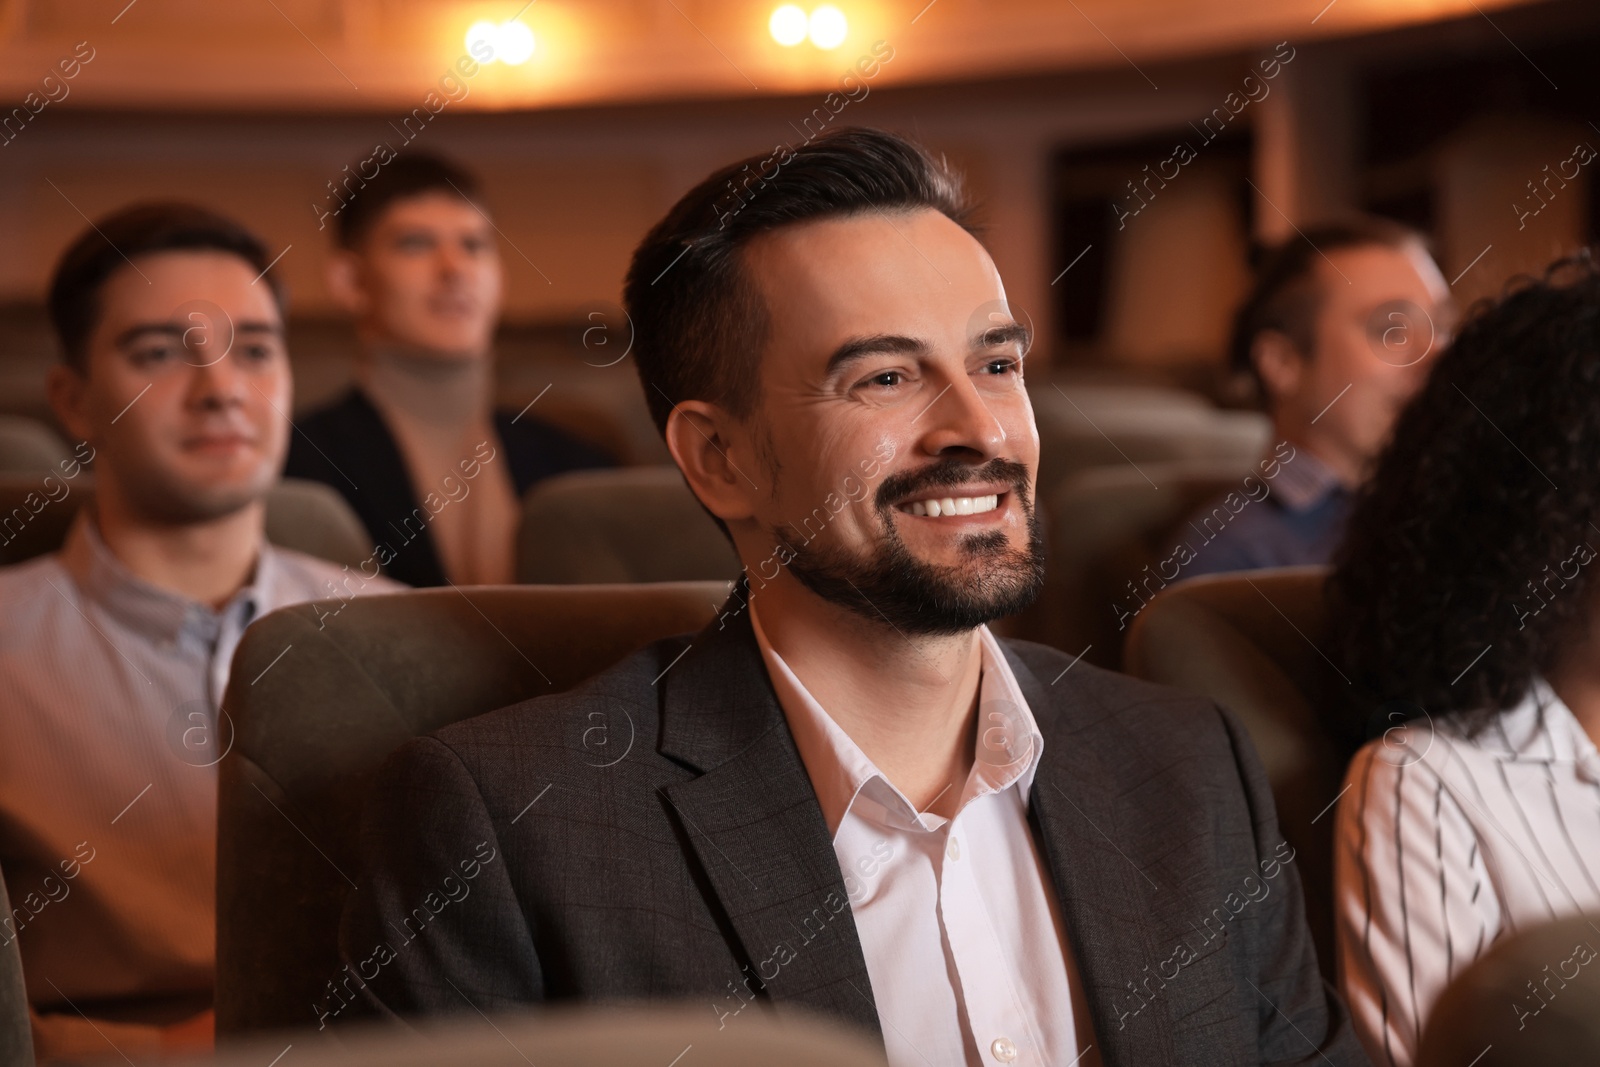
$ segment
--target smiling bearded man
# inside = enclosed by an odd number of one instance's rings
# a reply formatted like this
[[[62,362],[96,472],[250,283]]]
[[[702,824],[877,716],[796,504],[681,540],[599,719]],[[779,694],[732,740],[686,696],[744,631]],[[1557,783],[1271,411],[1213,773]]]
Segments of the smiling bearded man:
[[[471,842],[496,840],[504,851],[477,903],[441,914],[367,983],[368,1002],[395,1015],[506,1010],[541,1001],[699,998],[725,1026],[750,1002],[812,1009],[856,1024],[883,1041],[890,1064],[1365,1063],[1342,1005],[1322,981],[1263,771],[1239,723],[1209,702],[1097,669],[1042,645],[997,639],[986,626],[1037,596],[1042,564],[1035,504],[1040,443],[1023,377],[1029,334],[1010,313],[997,269],[971,229],[957,180],[919,148],[889,133],[842,129],[793,152],[730,221],[715,210],[720,195],[755,159],[728,165],[685,195],[637,249],[625,290],[641,380],[655,420],[691,490],[733,541],[748,575],[705,631],[655,643],[568,693],[530,700],[407,743],[385,764],[365,813],[362,886],[348,898],[341,935],[344,957],[359,964],[446,874]],[[638,730],[628,756],[603,770],[584,758],[583,730],[625,708]],[[1199,932],[1241,887],[1283,876],[1277,887],[1231,917],[1219,941]]]

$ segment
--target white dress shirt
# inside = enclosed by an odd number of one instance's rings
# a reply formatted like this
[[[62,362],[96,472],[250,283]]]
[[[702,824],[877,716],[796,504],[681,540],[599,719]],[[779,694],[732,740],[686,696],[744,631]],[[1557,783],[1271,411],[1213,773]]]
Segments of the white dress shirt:
[[[997,641],[985,626],[979,629],[982,665],[976,758],[951,819],[918,811],[815,700],[768,642],[752,600],[752,625],[780,703],[830,829],[860,940],[890,1064],[899,1067],[1087,1064],[1079,1052],[1092,1044],[1080,981],[1070,971],[1070,951],[1049,874],[1027,823],[1028,795],[1042,752],[1042,738]]]
[[[1500,714],[1474,738],[1453,717],[1410,725],[1362,748],[1346,776],[1347,788],[1339,807],[1336,852],[1338,951],[1341,981],[1358,1032],[1376,1064],[1411,1065],[1428,1015],[1447,984],[1503,934],[1577,912],[1600,910],[1600,757],[1584,729],[1544,680],[1536,679],[1523,703]]]

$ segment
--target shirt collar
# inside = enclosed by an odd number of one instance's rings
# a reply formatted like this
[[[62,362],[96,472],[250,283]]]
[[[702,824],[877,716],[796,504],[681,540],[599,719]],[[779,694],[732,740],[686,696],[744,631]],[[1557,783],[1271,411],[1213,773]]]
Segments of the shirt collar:
[[[763,659],[832,836],[836,837],[843,820],[852,809],[902,828],[932,830],[946,822],[942,817],[919,812],[862,751],[858,745],[816,701],[769,642],[760,624],[755,598],[750,601],[750,619]],[[986,626],[979,626],[981,671],[975,761],[957,805],[958,812],[974,799],[1015,786],[1026,803],[1042,752],[1043,738],[998,641]]]
[[[1517,706],[1495,717],[1489,736],[1500,743],[1506,757],[1512,760],[1550,762],[1573,765],[1577,773],[1593,782],[1600,782],[1600,755],[1593,741],[1572,712],[1542,676],[1536,676],[1523,699]]]
[[[1299,446],[1290,460],[1281,462],[1273,484],[1273,491],[1285,508],[1298,513],[1311,510],[1336,492],[1343,492],[1344,488],[1332,469],[1307,448]]]
[[[74,519],[59,558],[83,595],[132,628],[167,644],[189,633],[209,644],[216,640],[227,617],[236,615],[238,630],[276,606],[270,592],[278,586],[282,566],[275,551],[263,540],[251,580],[219,610],[161,588],[134,575],[111,551],[98,532],[92,504],[81,509]]]

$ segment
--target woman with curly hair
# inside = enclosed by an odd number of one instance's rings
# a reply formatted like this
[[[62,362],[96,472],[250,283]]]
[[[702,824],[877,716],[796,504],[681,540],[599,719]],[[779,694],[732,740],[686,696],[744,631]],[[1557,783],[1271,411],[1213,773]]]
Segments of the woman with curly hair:
[[[1412,1064],[1427,1014],[1447,983],[1503,934],[1570,913],[1600,910],[1600,583],[1600,270],[1585,256],[1564,262],[1480,312],[1464,327],[1396,426],[1393,439],[1359,500],[1330,582],[1336,628],[1353,682],[1382,709],[1349,771],[1338,817],[1336,871],[1340,978],[1359,1032],[1377,1064]],[[1531,978],[1527,997],[1513,1008],[1528,1026],[1563,983],[1549,968]]]

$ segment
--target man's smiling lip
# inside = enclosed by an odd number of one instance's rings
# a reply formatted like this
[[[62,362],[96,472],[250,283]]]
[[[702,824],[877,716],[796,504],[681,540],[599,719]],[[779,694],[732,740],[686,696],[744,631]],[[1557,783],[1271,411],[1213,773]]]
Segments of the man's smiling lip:
[[[995,495],[1003,496],[1013,491],[1015,487],[1010,483],[988,482],[975,482],[952,486],[929,487],[904,495],[890,506],[902,510],[912,503],[946,498],[975,497]]]
[[[988,521],[1001,517],[1006,511],[1012,490],[979,486],[980,492],[966,487],[946,492],[930,492],[910,497],[894,506],[894,510],[906,516],[936,520]]]

